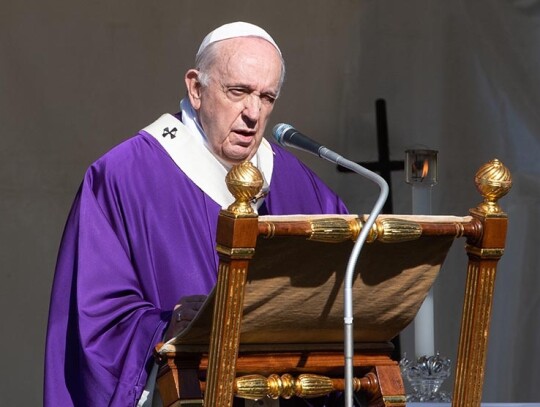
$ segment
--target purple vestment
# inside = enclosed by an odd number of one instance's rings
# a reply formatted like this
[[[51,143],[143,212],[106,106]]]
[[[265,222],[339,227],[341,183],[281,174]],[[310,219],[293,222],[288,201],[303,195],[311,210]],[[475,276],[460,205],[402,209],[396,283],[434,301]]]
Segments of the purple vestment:
[[[44,406],[49,407],[90,406],[134,406],[141,394],[153,362],[152,350],[164,335],[173,307],[182,296],[197,294],[208,294],[215,284],[218,261],[215,248],[215,238],[219,205],[213,201],[182,172],[155,139],[142,130],[138,135],[117,146],[89,168],[74,202],[66,227],[60,249],[52,293],[46,349]],[[289,153],[274,144],[274,168],[269,194],[259,214],[346,213],[345,205],[314,174]]]

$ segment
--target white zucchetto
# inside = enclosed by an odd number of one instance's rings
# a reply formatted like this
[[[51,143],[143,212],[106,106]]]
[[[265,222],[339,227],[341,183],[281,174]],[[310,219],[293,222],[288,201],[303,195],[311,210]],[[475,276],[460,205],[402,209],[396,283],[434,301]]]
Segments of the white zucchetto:
[[[201,53],[202,51],[212,43],[228,39],[242,37],[258,37],[264,39],[273,45],[281,56],[281,51],[271,36],[263,29],[253,24],[244,22],[235,22],[223,25],[210,32],[203,40],[197,53],[197,58]]]

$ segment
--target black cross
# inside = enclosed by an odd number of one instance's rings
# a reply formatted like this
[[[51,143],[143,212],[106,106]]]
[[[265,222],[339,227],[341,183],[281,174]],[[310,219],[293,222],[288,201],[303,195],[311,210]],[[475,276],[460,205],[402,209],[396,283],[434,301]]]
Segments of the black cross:
[[[404,161],[396,161],[390,160],[388,133],[386,110],[386,105],[384,99],[379,99],[375,101],[376,113],[377,134],[378,154],[378,162],[359,162],[359,164],[372,171],[378,172],[381,176],[389,184],[389,194],[387,199],[383,208],[383,213],[388,214],[393,213],[391,179],[391,171],[404,171]],[[342,166],[338,166],[338,171],[343,172],[352,172]]]
[[[175,127],[170,130],[169,131],[169,127],[165,127],[163,131],[162,137],[170,136],[172,140],[173,139],[176,137],[175,135],[177,131],[177,128]]]

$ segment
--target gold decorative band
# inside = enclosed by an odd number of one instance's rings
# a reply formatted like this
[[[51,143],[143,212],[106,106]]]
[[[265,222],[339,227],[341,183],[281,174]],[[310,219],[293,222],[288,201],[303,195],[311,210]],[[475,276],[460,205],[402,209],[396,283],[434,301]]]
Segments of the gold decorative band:
[[[310,222],[311,228],[311,234],[308,240],[324,242],[340,242],[353,239],[353,232],[347,220],[340,218],[325,218],[321,219],[315,219]]]
[[[194,399],[190,400],[178,400],[179,406],[184,407],[201,407],[205,404],[204,403],[202,399]]]
[[[216,248],[217,252],[235,258],[235,259],[252,258],[255,252],[255,248],[232,248],[228,247],[218,244]]]
[[[268,226],[268,231],[266,235],[264,235],[264,237],[270,239],[274,237],[275,235],[276,227],[274,223],[272,222],[262,222]]]
[[[486,259],[497,259],[501,257],[504,253],[504,248],[479,248],[469,245],[467,245],[466,249],[468,253],[470,253],[479,257]]]
[[[332,379],[324,376],[309,374],[301,374],[296,379],[289,374],[284,374],[280,376],[276,374],[272,374],[267,378],[261,375],[249,375],[237,378],[235,381],[235,391],[237,397],[248,399],[260,399],[268,396],[275,399],[280,398],[289,398],[293,396],[308,398],[326,395],[335,390]]]
[[[376,221],[368,237],[368,242],[372,242],[376,240],[386,243],[391,243],[415,240],[419,238],[422,234],[422,228],[420,224],[416,222],[407,220],[383,218]],[[311,233],[309,240],[325,242],[340,242],[348,240],[354,240],[358,237],[361,227],[360,223],[357,221],[350,223],[346,220],[341,218],[325,218],[310,221]],[[463,234],[463,230],[458,229],[456,233]],[[268,236],[272,235],[273,231],[269,231]]]
[[[400,219],[381,219],[376,221],[370,234],[368,241],[378,240],[384,243],[391,243],[415,240],[419,238],[422,234],[422,228],[420,224],[416,222]]]
[[[465,230],[463,224],[459,223],[454,223],[454,225],[456,228],[456,233],[455,238],[461,238],[463,235]]]
[[[286,373],[281,375],[273,374],[267,377],[260,375],[249,375],[236,378],[234,382],[234,392],[237,397],[254,400],[269,397],[274,399],[283,398],[287,399],[294,396],[305,398],[309,398],[323,396],[335,391],[344,391],[344,381],[345,380],[312,374],[300,374],[296,379],[291,374]],[[379,387],[377,377],[374,372],[370,372],[361,378],[353,377],[353,392],[363,391],[370,395],[374,395]],[[397,404],[398,400],[402,400],[401,396],[388,396],[390,405],[404,405],[404,402]]]
[[[384,404],[386,406],[391,407],[395,406],[400,407],[404,406],[406,403],[406,397],[402,395],[397,395],[399,396],[383,396]]]

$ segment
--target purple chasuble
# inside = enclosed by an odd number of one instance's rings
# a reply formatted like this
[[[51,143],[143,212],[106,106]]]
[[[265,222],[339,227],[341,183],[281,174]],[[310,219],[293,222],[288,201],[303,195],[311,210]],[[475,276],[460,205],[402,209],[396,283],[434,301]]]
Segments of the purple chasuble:
[[[217,220],[220,206],[212,200],[181,171],[155,139],[142,130],[138,135],[117,146],[92,165],[86,173],[71,210],[61,243],[52,292],[46,347],[44,403],[47,407],[91,406],[135,406],[143,390],[153,363],[153,348],[162,340],[174,306],[185,295],[208,294],[216,283],[218,260],[215,248]],[[272,145],[275,155],[269,195],[258,213],[275,215],[286,214],[347,213],[344,204],[321,180],[291,154],[276,145]]]

